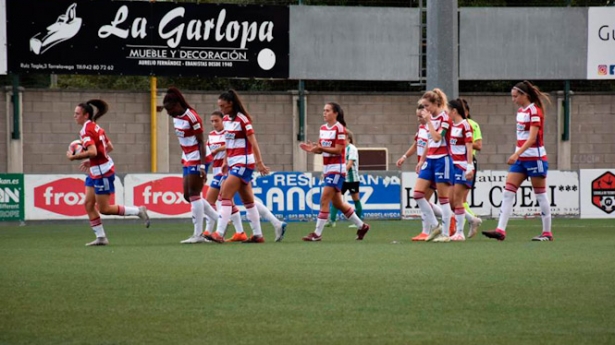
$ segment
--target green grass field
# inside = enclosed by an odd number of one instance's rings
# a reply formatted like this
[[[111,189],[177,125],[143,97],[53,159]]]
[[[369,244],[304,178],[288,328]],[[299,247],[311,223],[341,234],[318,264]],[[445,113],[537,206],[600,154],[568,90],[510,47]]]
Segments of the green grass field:
[[[0,344],[494,344],[615,344],[615,232],[613,220],[554,219],[555,242],[529,242],[541,230],[540,219],[511,221],[505,243],[478,237],[459,244],[411,243],[409,238],[419,232],[419,222],[387,221],[372,222],[372,229],[363,242],[354,241],[354,231],[344,223],[325,229],[322,243],[303,243],[300,238],[312,230],[314,223],[291,223],[283,243],[179,245],[191,232],[191,223],[154,223],[148,231],[136,223],[110,223],[105,227],[112,245],[105,247],[83,247],[94,237],[86,222],[70,225],[33,223],[23,227],[0,225]],[[270,225],[264,224],[266,239],[274,240]],[[485,221],[482,230],[494,227],[495,221]]]

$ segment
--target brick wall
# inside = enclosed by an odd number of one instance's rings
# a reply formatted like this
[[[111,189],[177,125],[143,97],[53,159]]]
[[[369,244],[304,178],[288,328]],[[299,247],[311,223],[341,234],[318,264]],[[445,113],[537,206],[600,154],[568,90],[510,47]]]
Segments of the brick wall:
[[[41,90],[26,90],[24,97],[23,133],[24,141],[24,173],[74,173],[78,164],[69,162],[64,156],[68,143],[78,137],[79,127],[72,118],[75,105],[91,98],[102,98],[110,103],[110,112],[98,121],[108,132],[116,148],[112,155],[119,173],[150,172],[150,158],[149,92],[92,92]],[[395,162],[409,146],[416,128],[415,109],[419,94],[391,94],[327,93],[313,92],[308,95],[307,108],[307,123],[308,139],[318,140],[318,129],[323,122],[322,109],[326,101],[337,101],[344,109],[348,128],[354,131],[358,147],[387,147],[389,151],[389,170],[395,170]],[[615,127],[615,95],[576,94],[573,98],[571,134],[573,169],[586,168],[615,168],[615,136],[611,133]],[[274,93],[242,93],[244,102],[254,119],[254,125],[265,162],[273,171],[292,171],[292,146],[297,144],[292,135],[292,115],[295,105],[289,92]],[[481,125],[485,145],[479,157],[481,169],[507,169],[506,160],[515,149],[515,107],[507,94],[470,94],[465,96],[470,105],[473,118]],[[556,107],[552,105],[547,109],[545,141],[551,169],[558,167]],[[216,109],[217,93],[185,92],[186,100],[196,108],[209,129],[209,114]],[[169,147],[172,172],[180,172],[180,148],[170,125]],[[0,123],[0,172],[6,172],[6,117]],[[308,170],[312,169],[312,157],[308,156]],[[403,170],[411,170],[414,166],[407,162]],[[0,97],[0,106],[5,110],[5,99]]]

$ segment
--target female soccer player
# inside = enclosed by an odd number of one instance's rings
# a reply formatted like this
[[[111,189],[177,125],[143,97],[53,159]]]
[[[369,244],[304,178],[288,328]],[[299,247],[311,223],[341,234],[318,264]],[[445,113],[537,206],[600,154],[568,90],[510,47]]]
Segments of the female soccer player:
[[[423,119],[422,112],[424,108],[423,104],[419,100],[416,111],[416,114],[419,125],[418,130],[415,135],[413,144],[406,152],[405,154],[400,157],[396,163],[397,167],[401,167],[407,158],[411,157],[415,152],[417,155],[417,162],[419,162],[424,154],[428,143],[428,132],[426,125],[427,120]],[[434,193],[435,185],[433,185],[425,191],[424,199],[428,201],[434,212],[435,216],[440,217],[442,216],[442,211],[439,205],[429,202]],[[422,216],[422,232],[418,235],[412,238],[412,241],[424,241],[429,237],[430,229]]]
[[[469,237],[473,237],[476,233],[481,221],[475,218],[466,211],[463,205],[465,193],[471,188],[471,181],[475,172],[473,162],[472,146],[473,142],[473,135],[471,126],[467,121],[463,102],[460,98],[449,102],[448,105],[449,113],[453,121],[449,141],[451,154],[453,162],[453,174],[454,184],[452,198],[452,204],[454,211],[456,222],[456,233],[450,237],[451,241],[465,241],[464,230],[464,220],[467,219],[471,226],[469,234]]]
[[[332,202],[335,207],[343,212],[347,219],[358,227],[356,240],[362,240],[370,228],[368,224],[363,222],[357,215],[352,207],[343,200],[341,190],[343,184],[345,180],[346,170],[344,153],[346,134],[344,115],[342,108],[336,103],[331,102],[324,105],[323,115],[325,122],[320,128],[319,143],[306,142],[299,145],[304,150],[311,153],[323,155],[323,165],[324,189],[323,187],[320,203],[320,211],[317,219],[315,231],[302,238],[305,241],[321,241],[323,229],[329,215],[329,203]]]
[[[201,199],[202,188],[207,178],[207,168],[211,158],[203,139],[203,124],[201,119],[194,109],[188,104],[183,95],[176,87],[169,87],[163,100],[163,105],[167,112],[172,118],[176,134],[182,149],[183,181],[183,187],[184,199],[190,203],[194,227],[192,236],[179,243],[186,244],[203,243],[207,240],[202,236],[204,213],[215,220],[218,216],[208,203]]]
[[[506,228],[512,209],[517,189],[526,178],[530,177],[534,192],[541,209],[543,228],[541,234],[533,238],[532,241],[554,241],[551,229],[551,217],[550,206],[546,191],[546,180],[548,168],[547,154],[545,149],[543,136],[544,128],[544,109],[543,100],[550,102],[548,95],[544,94],[534,85],[527,80],[516,84],[511,91],[512,101],[520,107],[517,111],[516,117],[517,137],[517,144],[516,151],[508,158],[507,162],[510,166],[502,201],[498,225],[495,230],[481,232],[487,237],[503,241],[506,237]]]
[[[478,170],[477,153],[482,150],[482,133],[479,124],[471,118],[470,108],[466,100],[462,99],[464,105],[464,109],[466,113],[466,119],[472,128],[473,136],[473,163],[475,168],[475,172],[472,179],[470,188],[466,190],[464,197],[464,201],[463,205],[467,213],[475,217],[479,223],[482,223],[482,220],[476,216],[470,208],[467,199],[469,193],[475,186],[476,178]],[[471,231],[468,237],[472,237],[476,234]]]
[[[214,111],[210,118],[213,129],[209,134],[207,144],[213,156],[212,168],[214,176],[207,193],[206,199],[215,210],[221,186],[226,176],[223,170],[226,147],[225,145],[223,120],[224,116],[220,111]],[[282,241],[287,225],[287,224],[277,219],[268,208],[258,201],[254,200],[255,205],[261,217],[267,219],[274,227],[276,235],[276,242]],[[236,231],[231,239],[225,240],[228,242],[242,242],[248,239],[243,229],[241,217],[238,209],[233,204],[231,218]],[[206,216],[206,228],[203,236],[209,236],[213,231],[216,219],[212,220]]]
[[[426,125],[429,132],[429,136],[426,154],[422,156],[416,167],[416,171],[418,175],[414,190],[414,198],[417,202],[425,220],[430,229],[430,233],[426,241],[434,240],[434,242],[450,242],[448,231],[452,214],[449,203],[449,197],[452,180],[451,172],[452,162],[449,152],[448,141],[450,134],[451,121],[445,110],[447,103],[447,97],[440,89],[436,88],[427,92],[422,96],[421,101],[424,107],[422,114],[423,118],[427,120]],[[442,212],[442,226],[438,224],[434,212],[429,203],[425,198],[425,192],[430,186],[435,181]],[[446,230],[442,232],[442,227]]]
[[[81,167],[89,169],[89,175],[85,180],[86,191],[85,208],[92,228],[96,236],[95,240],[86,244],[86,246],[103,246],[109,244],[99,213],[106,215],[137,216],[145,221],[145,226],[149,227],[150,223],[146,208],[142,206],[138,207],[134,206],[110,205],[110,195],[115,192],[114,184],[115,170],[113,161],[108,155],[106,149],[107,139],[104,131],[95,121],[104,115],[108,110],[107,103],[97,98],[77,105],[74,112],[74,118],[76,123],[83,126],[80,132],[83,150],[76,154],[68,150],[66,154],[70,161],[88,159],[88,162],[82,162]]]
[[[347,177],[342,186],[342,196],[348,191],[350,191],[350,195],[354,203],[357,216],[362,219],[362,206],[360,198],[360,189],[359,173],[358,169],[359,163],[358,151],[354,143],[353,133],[349,130],[347,132],[345,154]],[[335,227],[338,209],[333,205],[331,209],[329,222],[325,226],[329,225],[330,226]],[[356,225],[352,224],[348,227],[352,227],[356,228]]]
[[[224,234],[232,213],[232,197],[238,192],[247,212],[247,216],[254,234],[246,239],[243,243],[261,243],[265,241],[261,229],[259,212],[254,202],[254,196],[251,184],[252,175],[255,168],[263,175],[269,174],[269,168],[264,165],[259,147],[252,124],[252,119],[243,104],[238,94],[233,89],[221,94],[218,99],[218,106],[224,115],[225,158],[228,169],[227,177],[221,187],[219,198],[221,202],[220,215],[217,226],[217,231],[210,234],[207,238],[220,244],[224,242]],[[282,239],[283,233],[276,232],[276,239]]]

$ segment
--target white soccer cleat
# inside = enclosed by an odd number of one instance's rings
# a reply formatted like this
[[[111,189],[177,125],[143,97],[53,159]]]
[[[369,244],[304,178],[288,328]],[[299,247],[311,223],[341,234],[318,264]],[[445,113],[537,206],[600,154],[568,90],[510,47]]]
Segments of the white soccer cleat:
[[[451,238],[448,236],[446,236],[441,234],[434,238],[432,242],[437,243],[446,243],[451,241]]]
[[[465,237],[463,233],[456,233],[456,234],[451,237],[450,236],[450,241],[454,241],[456,242],[461,241],[465,241]]]
[[[431,228],[430,232],[426,240],[424,241],[431,241],[433,240],[440,235],[441,235],[442,230],[442,226],[439,224]]]
[[[274,227],[275,235],[275,242],[281,242],[284,238],[286,232],[287,224],[286,222],[281,222],[280,226],[278,227]]]
[[[472,238],[473,237],[477,234],[478,230],[482,223],[482,219],[477,217],[474,217],[474,218],[470,225],[470,230],[468,234],[468,238]]]
[[[180,242],[182,244],[195,244],[202,243],[211,242],[201,235],[193,235],[187,239]]]
[[[139,211],[138,216],[140,219],[144,220],[145,227],[148,228],[150,227],[150,219],[148,215],[147,210],[145,206],[139,206]]]
[[[99,237],[95,240],[93,241],[85,244],[85,246],[104,246],[109,244],[109,242],[107,238],[105,237]]]

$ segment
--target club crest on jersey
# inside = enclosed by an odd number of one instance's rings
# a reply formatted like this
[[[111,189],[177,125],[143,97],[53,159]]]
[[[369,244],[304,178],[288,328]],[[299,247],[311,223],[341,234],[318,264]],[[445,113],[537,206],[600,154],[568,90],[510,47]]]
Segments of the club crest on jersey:
[[[456,127],[452,129],[451,134],[451,135],[456,137],[460,137],[462,133],[462,129],[457,127]]]

